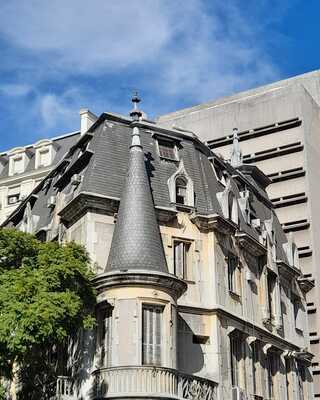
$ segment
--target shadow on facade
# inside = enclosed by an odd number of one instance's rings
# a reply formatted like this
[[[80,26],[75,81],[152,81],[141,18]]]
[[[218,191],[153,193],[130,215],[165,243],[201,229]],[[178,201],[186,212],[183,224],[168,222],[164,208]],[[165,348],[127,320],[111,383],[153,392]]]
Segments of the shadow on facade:
[[[205,362],[204,354],[200,344],[201,343],[197,343],[197,337],[190,326],[181,315],[178,315],[178,369],[185,373],[191,374],[195,374],[199,373],[203,370]]]

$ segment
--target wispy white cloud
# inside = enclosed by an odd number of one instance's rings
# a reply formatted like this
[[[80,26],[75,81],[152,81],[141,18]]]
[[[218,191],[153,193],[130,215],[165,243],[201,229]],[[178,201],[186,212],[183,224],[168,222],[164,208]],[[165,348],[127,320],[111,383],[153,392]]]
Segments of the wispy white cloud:
[[[24,96],[28,94],[32,91],[32,87],[29,85],[16,83],[18,84],[0,84],[0,94],[5,95],[9,97],[17,97]]]
[[[267,55],[264,37],[264,27],[273,22],[267,10],[271,0],[249,1],[231,0],[206,2],[201,0],[119,0],[115,1],[97,0],[50,0],[12,0],[1,5],[0,12],[0,38],[8,46],[12,56],[12,67],[19,78],[15,84],[0,86],[0,91],[10,96],[27,94],[31,86],[36,93],[33,105],[47,127],[64,124],[74,115],[80,97],[84,105],[101,105],[101,93],[96,96],[88,95],[81,89],[83,76],[87,79],[108,79],[111,87],[119,81],[119,75],[123,75],[123,81],[127,84],[143,86],[162,100],[174,98],[177,105],[184,96],[194,103],[199,102],[276,79],[279,75],[277,64]],[[287,0],[273,1],[273,12],[279,19],[286,11]],[[48,90],[44,84],[53,76],[65,84],[64,88]],[[68,79],[79,80],[78,93],[70,92]],[[99,87],[96,83],[94,91],[99,92]],[[21,53],[26,61],[21,64]],[[255,16],[264,16],[256,21]]]

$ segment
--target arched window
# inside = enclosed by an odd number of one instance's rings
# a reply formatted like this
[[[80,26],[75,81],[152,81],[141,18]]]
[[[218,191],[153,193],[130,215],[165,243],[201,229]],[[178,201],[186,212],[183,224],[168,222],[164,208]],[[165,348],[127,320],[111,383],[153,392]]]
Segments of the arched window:
[[[168,183],[170,202],[190,207],[194,207],[194,188],[192,179],[189,176],[184,166],[183,161],[181,158],[178,169],[174,173],[174,174],[170,176],[167,182]]]
[[[186,204],[187,202],[187,183],[186,179],[182,177],[178,177],[176,180],[176,203],[182,204]]]

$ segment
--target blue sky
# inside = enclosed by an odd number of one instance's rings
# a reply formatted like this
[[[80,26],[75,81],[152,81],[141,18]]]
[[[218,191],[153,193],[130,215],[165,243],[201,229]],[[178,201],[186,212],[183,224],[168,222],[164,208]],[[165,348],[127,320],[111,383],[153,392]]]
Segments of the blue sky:
[[[79,128],[79,107],[87,107],[97,115],[105,110],[127,114],[131,107],[130,97],[133,90],[138,89],[143,100],[141,108],[151,117],[210,100],[239,91],[320,68],[319,24],[320,2],[315,0],[144,0],[49,0],[11,0],[0,4],[0,151],[17,145],[28,144],[41,138],[59,135]]]

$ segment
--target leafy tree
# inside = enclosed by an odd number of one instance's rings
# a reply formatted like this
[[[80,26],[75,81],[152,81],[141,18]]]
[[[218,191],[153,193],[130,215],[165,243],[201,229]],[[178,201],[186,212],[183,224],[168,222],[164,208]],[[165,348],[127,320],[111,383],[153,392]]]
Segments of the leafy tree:
[[[69,336],[73,335],[80,327],[89,328],[94,324],[93,312],[95,303],[95,293],[90,282],[91,275],[88,256],[84,248],[74,243],[61,245],[56,242],[40,242],[34,236],[12,229],[0,229],[0,376],[11,378],[14,365],[19,365],[20,371],[29,371],[24,377],[30,382],[25,382],[25,387],[33,391],[32,395],[25,392],[23,397],[29,399],[45,397],[36,393],[34,376],[30,376],[30,365],[37,365],[39,385],[48,383],[48,379],[54,379],[54,370],[47,362],[47,356],[53,348],[61,346]]]

